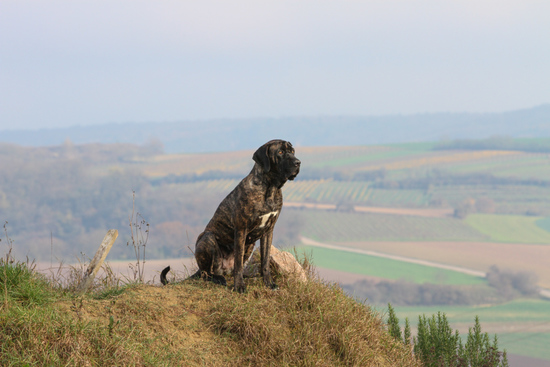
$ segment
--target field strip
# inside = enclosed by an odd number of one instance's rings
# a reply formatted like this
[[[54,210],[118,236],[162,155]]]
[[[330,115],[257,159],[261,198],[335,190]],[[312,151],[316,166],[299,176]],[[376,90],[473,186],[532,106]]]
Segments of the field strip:
[[[325,210],[335,210],[337,205],[333,204],[319,204],[315,203],[297,202],[285,202],[284,205],[285,207],[302,208],[312,209]]]
[[[454,271],[465,274],[480,277],[486,277],[486,273],[481,271],[458,266],[454,266],[430,261],[396,255],[394,255],[373,251],[334,245],[319,242],[312,239],[300,236],[300,238],[303,244],[311,246],[355,253],[378,257],[420,265],[437,268]],[[544,297],[550,299],[550,289],[541,288],[538,293]]]
[[[354,210],[358,212],[400,215],[419,216],[423,217],[440,218],[451,217],[453,214],[453,209],[449,208],[445,208],[439,209],[435,208],[425,209],[403,208],[389,208],[381,207],[359,206],[353,206]],[[285,202],[285,207],[302,208],[322,210],[336,210],[337,206],[334,204],[324,204],[300,202]]]
[[[453,209],[422,209],[400,208],[391,208],[375,207],[355,206],[355,211],[360,212],[379,213],[383,214],[406,215],[441,218],[446,217],[451,217],[453,214]]]
[[[316,241],[305,237],[300,237],[302,243],[310,246],[319,247],[355,253],[384,258],[431,267],[454,271],[465,274],[480,277],[485,277],[487,273],[462,267],[443,264],[429,261],[406,257],[396,255],[392,255],[378,252],[334,245],[322,243]]]

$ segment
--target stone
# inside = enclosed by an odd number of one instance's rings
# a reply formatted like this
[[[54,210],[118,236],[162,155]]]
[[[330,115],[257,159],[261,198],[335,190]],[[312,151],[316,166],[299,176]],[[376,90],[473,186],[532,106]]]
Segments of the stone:
[[[300,280],[304,282],[307,281],[306,273],[300,264],[293,255],[289,252],[279,250],[272,245],[270,252],[270,265],[272,273],[283,274],[294,274]],[[256,249],[247,263],[244,269],[243,274],[244,277],[256,277],[261,276],[260,267],[261,257],[259,249]]]

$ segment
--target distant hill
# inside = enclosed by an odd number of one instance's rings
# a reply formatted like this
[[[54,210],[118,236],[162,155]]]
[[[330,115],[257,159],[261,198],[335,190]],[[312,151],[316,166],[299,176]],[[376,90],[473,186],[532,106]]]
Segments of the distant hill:
[[[163,142],[165,152],[205,152],[253,149],[269,139],[282,138],[302,146],[328,146],[384,144],[441,140],[446,139],[481,139],[495,136],[524,137],[550,137],[550,103],[538,107],[501,113],[439,113],[408,115],[368,116],[296,117],[164,122],[132,123],[114,123],[101,125],[37,130],[9,130],[0,132],[0,142],[6,142],[29,146],[59,145],[68,139],[74,143],[133,143],[142,144]]]

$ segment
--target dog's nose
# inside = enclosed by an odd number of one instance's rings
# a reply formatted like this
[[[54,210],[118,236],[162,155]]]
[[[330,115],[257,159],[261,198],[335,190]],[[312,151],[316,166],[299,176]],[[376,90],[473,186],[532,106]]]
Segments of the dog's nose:
[[[295,162],[294,162],[296,167],[299,167],[301,165],[301,161],[297,159],[296,158]]]

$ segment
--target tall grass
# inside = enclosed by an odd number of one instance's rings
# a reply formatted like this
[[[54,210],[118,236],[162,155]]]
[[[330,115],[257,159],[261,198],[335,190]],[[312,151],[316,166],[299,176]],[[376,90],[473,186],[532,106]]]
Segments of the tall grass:
[[[346,296],[338,285],[324,283],[311,275],[305,284],[290,276],[278,278],[279,290],[273,291],[265,288],[261,279],[248,279],[248,293],[243,295],[231,291],[231,285],[223,287],[199,280],[176,283],[165,287],[114,280],[110,273],[96,280],[94,288],[80,297],[73,282],[78,282],[78,269],[72,269],[76,273],[63,280],[47,278],[36,272],[31,264],[10,259],[0,262],[0,284],[3,288],[0,315],[0,366],[52,366],[63,365],[86,366],[298,366],[413,366],[419,365],[408,349],[388,335],[382,317],[365,305]]]

